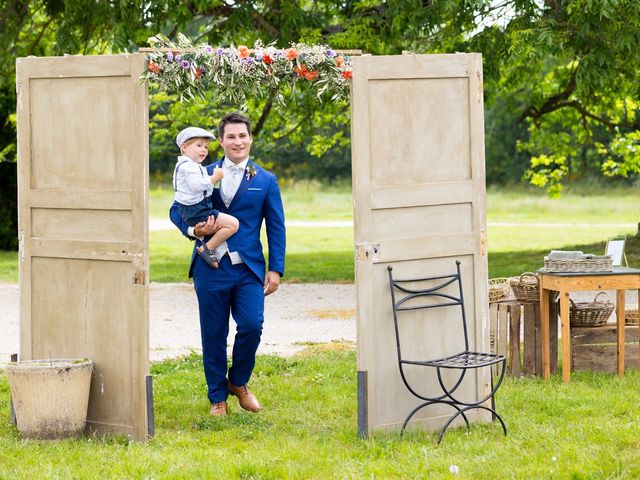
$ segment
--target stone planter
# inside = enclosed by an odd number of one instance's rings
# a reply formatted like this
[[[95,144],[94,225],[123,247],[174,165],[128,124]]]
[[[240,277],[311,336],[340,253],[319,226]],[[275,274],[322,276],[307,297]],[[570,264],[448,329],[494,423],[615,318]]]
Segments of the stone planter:
[[[52,439],[74,437],[80,435],[85,429],[93,363],[89,360],[56,359],[52,360],[33,360],[7,364],[6,370],[18,428],[23,438]]]

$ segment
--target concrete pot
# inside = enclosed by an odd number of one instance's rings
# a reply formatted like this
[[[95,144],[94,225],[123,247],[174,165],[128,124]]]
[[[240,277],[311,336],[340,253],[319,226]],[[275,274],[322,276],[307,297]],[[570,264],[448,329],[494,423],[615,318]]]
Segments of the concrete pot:
[[[23,438],[52,439],[74,437],[79,436],[85,429],[93,363],[88,360],[56,359],[54,360],[32,360],[6,364],[6,370],[17,423],[18,429]]]

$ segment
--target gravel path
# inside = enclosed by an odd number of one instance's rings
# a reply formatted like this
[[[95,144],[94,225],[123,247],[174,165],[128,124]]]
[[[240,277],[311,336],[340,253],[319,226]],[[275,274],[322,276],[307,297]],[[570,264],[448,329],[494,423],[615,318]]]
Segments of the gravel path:
[[[310,342],[355,341],[355,288],[353,284],[282,284],[278,291],[265,299],[265,323],[259,353],[290,355],[303,348]],[[151,283],[150,288],[150,360],[159,360],[186,354],[193,350],[201,352],[197,304],[192,285],[187,283],[159,284]],[[10,354],[19,352],[19,292],[17,284],[0,284],[0,365],[9,360]],[[235,322],[230,322],[230,332],[235,332]],[[233,340],[233,334],[229,335],[229,342]]]
[[[355,286],[351,284],[285,284],[281,284],[279,291],[265,299],[265,323],[259,353],[270,354],[290,355],[304,348],[309,342],[320,343],[335,341],[356,342],[355,309]],[[201,352],[197,304],[192,285],[187,283],[151,283],[150,288],[150,360],[159,360],[187,354],[192,350]],[[0,365],[9,360],[10,354],[19,352],[18,284],[0,284]],[[578,301],[588,301],[593,299],[594,292],[573,293],[571,297]],[[626,303],[638,303],[636,291],[627,291]],[[231,320],[229,341],[232,342],[235,325]],[[615,292],[608,292],[611,299],[615,301]]]

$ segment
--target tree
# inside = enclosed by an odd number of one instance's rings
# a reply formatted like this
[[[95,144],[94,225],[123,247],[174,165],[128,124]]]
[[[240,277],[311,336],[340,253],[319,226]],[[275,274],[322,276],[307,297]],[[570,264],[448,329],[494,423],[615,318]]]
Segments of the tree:
[[[494,27],[483,30],[466,41],[468,48],[490,49],[491,74],[488,86],[491,104],[511,97],[520,122],[527,125],[528,135],[519,142],[520,149],[532,155],[528,176],[533,184],[548,188],[551,194],[558,194],[563,182],[594,172],[600,172],[607,176],[637,178],[640,173],[640,120],[638,116],[638,98],[640,82],[640,2],[633,0],[559,0],[533,1],[514,0],[490,3],[483,16],[498,3],[507,17],[505,28]]]

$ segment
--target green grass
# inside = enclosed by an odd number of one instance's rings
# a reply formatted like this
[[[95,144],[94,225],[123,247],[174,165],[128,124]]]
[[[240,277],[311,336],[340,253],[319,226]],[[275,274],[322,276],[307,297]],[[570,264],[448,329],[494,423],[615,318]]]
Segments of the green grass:
[[[640,217],[640,189],[636,188],[568,192],[559,199],[551,199],[538,191],[491,189],[487,192],[488,220],[489,277],[509,276],[541,268],[544,255],[552,249],[574,249],[603,254],[605,239],[619,235],[628,235],[626,250],[629,265],[640,266],[640,244],[631,237],[635,235]],[[352,282],[354,277],[353,254],[353,232],[351,227],[327,228],[288,227],[285,282]],[[323,186],[315,182],[283,182],[283,199],[288,220],[350,220],[352,215],[352,197],[349,185]],[[176,231],[150,232],[151,280],[155,282],[185,282],[192,245]],[[170,189],[157,187],[150,190],[150,218],[167,218],[168,206],[172,203],[173,193]],[[17,282],[17,252],[0,252],[0,282]],[[555,223],[593,224],[595,226],[548,226]],[[517,225],[498,225],[502,223],[516,223]]]
[[[352,216],[352,198],[350,185],[343,184],[332,186],[324,186],[317,182],[311,181],[284,181],[280,181],[284,207],[288,220],[350,220]],[[174,191],[161,186],[151,187],[149,193],[149,218],[168,218],[168,211],[173,201]]]
[[[317,228],[287,227],[287,250],[285,280],[289,282],[346,282],[353,281],[353,232],[351,228]],[[193,244],[183,237],[177,229],[175,230],[150,232],[151,263],[151,279],[155,282],[186,282]],[[262,244],[266,246],[266,238]]]
[[[471,429],[451,429],[438,447],[435,434],[414,430],[401,437],[396,433],[376,433],[364,440],[357,436],[356,364],[354,351],[337,344],[314,347],[295,357],[258,356],[252,387],[266,408],[258,415],[240,411],[236,400],[230,397],[230,415],[225,419],[209,418],[200,355],[152,364],[154,378],[156,434],[148,443],[129,443],[125,438],[88,438],[51,442],[21,440],[15,428],[8,421],[8,389],[5,374],[0,371],[0,408],[5,414],[0,426],[0,478],[378,478],[543,479],[547,478],[622,479],[640,478],[640,450],[638,394],[640,371],[631,369],[622,380],[613,374],[576,372],[566,386],[556,374],[548,382],[536,378],[506,379],[497,396],[497,407],[508,426],[508,436],[503,436],[497,424],[474,425]],[[458,465],[460,474],[455,477],[448,472],[451,465]]]

